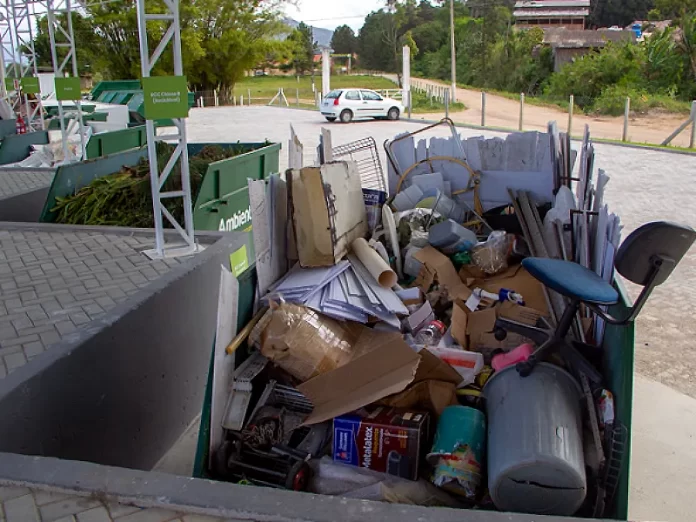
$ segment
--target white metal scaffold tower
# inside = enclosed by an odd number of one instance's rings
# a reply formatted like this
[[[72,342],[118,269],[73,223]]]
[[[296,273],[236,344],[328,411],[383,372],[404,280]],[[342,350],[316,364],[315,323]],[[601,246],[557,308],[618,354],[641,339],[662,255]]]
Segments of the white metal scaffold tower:
[[[14,64],[15,78],[20,79],[33,76],[38,82],[38,71],[34,46],[33,24],[34,20],[33,11],[35,2],[31,0],[6,0],[6,4],[11,4],[12,24],[12,32],[14,39]],[[40,93],[32,93],[32,98],[28,92],[23,92],[23,96],[17,96],[20,105],[23,98],[25,111],[25,123],[28,130],[44,130],[44,118]]]
[[[72,20],[72,0],[45,0],[44,5],[46,9],[54,73],[56,78],[62,78],[68,75],[79,78],[75,41]],[[65,161],[71,161],[76,159],[74,154],[69,150],[69,138],[71,129],[66,128],[64,117],[63,101],[58,100],[58,111]],[[80,99],[74,101],[77,114],[77,122],[82,158],[86,160],[86,145],[82,111]],[[67,29],[62,26],[56,14],[65,14]],[[65,57],[61,59],[58,55],[58,48],[67,50]]]
[[[186,126],[184,118],[173,118],[177,133],[157,136],[153,119],[146,119],[146,127],[155,227],[155,249],[147,255],[158,258],[192,254],[199,248],[196,244],[194,235]],[[137,0],[142,78],[150,78],[152,70],[169,44],[172,44],[174,72],[174,76],[183,76],[183,68],[181,50],[181,39],[179,15],[179,0],[162,0],[165,12],[153,13],[146,13],[145,0]],[[169,23],[160,41],[150,56],[146,26],[148,21]],[[160,175],[156,149],[157,141],[175,141],[176,147]],[[185,246],[175,245],[165,249],[163,222],[163,216],[167,219],[185,242]],[[164,205],[164,200],[182,197],[184,210],[184,227],[180,225]],[[164,191],[164,186],[178,160],[180,161],[181,177],[181,190]]]

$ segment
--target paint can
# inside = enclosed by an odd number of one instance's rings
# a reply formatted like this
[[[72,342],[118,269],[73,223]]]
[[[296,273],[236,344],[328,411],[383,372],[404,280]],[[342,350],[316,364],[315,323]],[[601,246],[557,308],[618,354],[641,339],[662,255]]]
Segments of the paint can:
[[[444,409],[439,421],[432,450],[427,456],[428,462],[435,468],[432,481],[435,485],[452,493],[466,498],[473,501],[477,499],[482,477],[483,464],[485,455],[486,427],[485,415],[480,410],[465,406],[450,406]]]

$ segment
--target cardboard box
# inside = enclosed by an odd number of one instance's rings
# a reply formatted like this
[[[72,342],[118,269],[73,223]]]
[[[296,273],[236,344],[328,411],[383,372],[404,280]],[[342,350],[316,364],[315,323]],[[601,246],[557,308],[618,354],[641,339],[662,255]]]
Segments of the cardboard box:
[[[416,281],[416,283],[424,293],[427,293],[434,280],[436,280],[447,289],[450,296],[454,299],[461,299],[465,300],[470,296],[472,292],[464,283],[457,272],[449,258],[430,245],[416,252],[413,257],[422,263],[423,266]]]
[[[342,366],[327,373],[322,374],[298,386],[298,390],[314,403],[314,410],[305,421],[306,425],[322,422],[359,409],[389,396],[400,393],[410,385],[430,380],[440,381],[457,385],[462,381],[461,376],[450,366],[425,349],[417,353],[403,340],[401,334],[375,331],[366,328],[353,351],[365,353]],[[372,349],[366,353],[362,343],[367,343]]]
[[[418,480],[419,465],[429,445],[429,413],[379,406],[374,408],[364,409],[335,418],[333,422],[333,461],[365,468],[412,480]]]
[[[494,335],[496,318],[502,317],[522,323],[534,326],[540,317],[545,315],[541,312],[529,307],[525,307],[509,302],[500,303],[494,307],[473,312],[466,307],[463,301],[459,300],[454,303],[452,319],[452,336],[464,349],[481,352],[484,356],[498,348],[508,351],[530,340],[518,334],[508,332],[506,339],[502,341],[497,340]]]
[[[302,267],[313,267],[332,266],[345,256],[351,243],[357,238],[366,236],[368,229],[366,212],[361,185],[360,175],[354,162],[339,161],[325,164],[320,167],[309,167],[298,170],[287,170],[289,180],[288,184],[295,240],[299,262]]]

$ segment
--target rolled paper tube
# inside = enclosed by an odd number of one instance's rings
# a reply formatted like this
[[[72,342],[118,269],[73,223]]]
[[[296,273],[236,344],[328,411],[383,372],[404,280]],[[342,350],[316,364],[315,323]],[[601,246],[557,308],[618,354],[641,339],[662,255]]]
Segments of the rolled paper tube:
[[[396,284],[398,279],[396,274],[377,252],[370,247],[366,240],[362,238],[358,238],[352,244],[352,250],[374,278],[382,287],[391,288]]]

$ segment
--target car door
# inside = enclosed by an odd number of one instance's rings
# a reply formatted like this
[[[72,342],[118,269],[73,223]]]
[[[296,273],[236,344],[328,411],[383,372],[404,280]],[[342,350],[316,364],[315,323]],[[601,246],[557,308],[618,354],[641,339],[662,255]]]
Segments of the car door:
[[[352,89],[354,90],[347,90],[343,97],[343,101],[342,105],[351,110],[355,118],[363,117],[365,115],[364,112],[365,107],[363,105],[359,90]]]
[[[366,116],[377,117],[386,116],[388,108],[385,105],[383,98],[377,93],[370,90],[361,90],[361,94]]]

